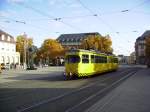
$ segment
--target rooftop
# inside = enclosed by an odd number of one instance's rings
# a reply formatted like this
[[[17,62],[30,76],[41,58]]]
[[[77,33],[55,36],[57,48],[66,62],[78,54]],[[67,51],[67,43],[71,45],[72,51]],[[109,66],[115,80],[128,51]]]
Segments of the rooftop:
[[[97,32],[93,32],[91,33],[82,33],[68,34],[63,34],[58,37],[57,40],[61,42],[64,41],[80,41],[86,38],[88,37],[86,36],[93,35],[101,35]]]
[[[7,33],[0,29],[0,41],[11,43],[15,43],[14,37],[11,35]],[[4,35],[4,39],[2,39],[2,35]],[[10,37],[8,37],[8,36],[9,36]],[[9,41],[8,39],[9,38]]]
[[[150,37],[150,30],[148,30],[144,32],[141,36],[136,39],[138,40],[143,40],[148,37]]]

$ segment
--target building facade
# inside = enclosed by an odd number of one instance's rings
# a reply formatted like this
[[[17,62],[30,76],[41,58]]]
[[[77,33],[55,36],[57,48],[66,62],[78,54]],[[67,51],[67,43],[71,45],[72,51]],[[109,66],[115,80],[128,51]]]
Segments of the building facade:
[[[1,30],[0,31],[0,64],[5,64],[3,65],[10,64],[8,65],[13,64],[20,64],[20,53],[16,52],[16,45],[15,41],[13,37],[7,33]]]
[[[136,62],[138,64],[146,64],[146,55],[145,51],[146,47],[145,45],[146,41],[145,43],[146,38],[150,38],[150,30],[148,30],[144,32],[141,36],[137,38],[135,44],[135,48]]]
[[[136,57],[135,52],[132,52],[129,57],[129,64],[136,64]]]
[[[64,34],[60,35],[57,39],[58,42],[62,44],[61,45],[65,48],[69,48],[69,49],[73,48],[78,49],[80,46],[82,41],[87,38],[87,37],[93,35],[91,36],[101,35],[97,32],[92,32],[94,33],[84,33],[70,34]]]
[[[128,56],[120,55],[116,56],[118,57],[119,64],[128,64]]]

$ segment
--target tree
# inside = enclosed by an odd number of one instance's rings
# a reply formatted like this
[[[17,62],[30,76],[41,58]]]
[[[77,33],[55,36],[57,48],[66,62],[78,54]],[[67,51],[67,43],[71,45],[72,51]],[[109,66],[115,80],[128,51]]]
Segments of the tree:
[[[92,49],[97,50],[104,53],[112,53],[113,51],[113,49],[111,47],[112,43],[111,39],[109,35],[104,36],[100,35],[94,35],[96,36],[91,35],[89,36],[85,39],[82,41],[80,48],[85,49]]]
[[[26,49],[26,53],[28,56],[28,51],[27,53],[28,49],[27,51],[28,47],[29,47],[33,45],[33,39],[32,38],[28,38],[24,35],[19,35],[18,37],[17,35],[16,46],[16,51],[20,53],[20,62],[23,63],[24,61],[24,54]],[[28,62],[28,58],[26,56],[26,58]]]
[[[65,52],[64,54],[64,50],[60,43],[59,44],[56,40],[52,39],[48,39],[44,40],[44,41],[42,45],[37,54],[38,54],[38,58],[43,60],[43,59],[48,61],[49,63],[50,59],[53,59],[60,56],[64,56]]]
[[[146,49],[145,50],[146,54],[146,58],[147,62],[146,60],[147,64],[147,67],[150,68],[150,36],[146,38]]]

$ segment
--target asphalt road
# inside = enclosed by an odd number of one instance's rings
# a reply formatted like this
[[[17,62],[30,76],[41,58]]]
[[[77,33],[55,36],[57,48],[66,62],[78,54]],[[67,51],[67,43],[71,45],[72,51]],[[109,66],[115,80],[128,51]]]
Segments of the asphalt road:
[[[48,68],[40,69],[36,71],[11,71],[5,72],[0,76],[1,80],[0,85],[0,112],[82,112],[84,111],[102,98],[106,95],[108,94],[115,88],[131,76],[136,74],[136,72],[143,68],[135,67],[121,67],[118,71],[109,73],[101,74],[98,75],[93,77],[74,80],[65,81],[63,77],[63,72],[64,68],[63,67],[59,67],[57,68]]]

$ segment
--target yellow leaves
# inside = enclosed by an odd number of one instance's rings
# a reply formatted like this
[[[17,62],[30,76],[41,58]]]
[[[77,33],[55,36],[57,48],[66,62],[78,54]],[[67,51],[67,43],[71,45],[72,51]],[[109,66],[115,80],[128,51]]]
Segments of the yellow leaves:
[[[24,47],[27,47],[25,48],[32,46],[33,44],[33,39],[31,38],[27,38],[21,35],[19,36],[17,36],[16,45],[16,49],[18,52],[23,51],[24,51]]]
[[[42,57],[48,57],[55,58],[56,56],[60,56],[64,54],[64,52],[63,54],[64,50],[60,43],[59,43],[55,40],[51,39],[47,39],[43,41],[45,42],[42,44],[41,51],[41,55],[43,52],[44,56]]]
[[[109,35],[104,36],[98,35],[93,35],[95,36],[91,35],[89,36],[84,40],[82,42],[80,48],[85,49],[93,49],[98,50],[105,53],[112,53],[112,48],[111,47],[112,43],[111,39]]]
[[[26,37],[22,35],[18,35],[20,36],[17,36],[16,45],[16,51],[20,53],[21,62],[23,62],[24,50],[31,46],[32,46],[33,43],[33,39],[31,38],[26,38]],[[26,49],[26,51],[27,51],[27,50]]]

